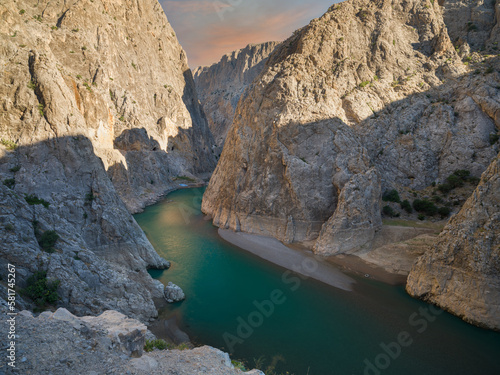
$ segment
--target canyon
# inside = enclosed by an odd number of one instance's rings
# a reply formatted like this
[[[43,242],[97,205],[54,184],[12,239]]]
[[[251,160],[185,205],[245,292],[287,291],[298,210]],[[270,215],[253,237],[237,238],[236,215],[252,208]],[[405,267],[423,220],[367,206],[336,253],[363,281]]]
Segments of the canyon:
[[[500,331],[499,153],[500,109],[500,1],[429,0],[349,0],[335,5],[284,41],[252,45],[224,56],[219,63],[190,72],[186,55],[157,0],[41,0],[37,2],[7,0],[0,4],[0,237],[0,292],[6,296],[8,265],[15,264],[18,292],[29,286],[30,278],[43,272],[49,280],[58,280],[57,313],[37,316],[25,311],[17,317],[28,327],[42,327],[36,339],[41,342],[54,329],[63,331],[69,341],[76,323],[79,342],[96,346],[116,345],[103,355],[131,373],[162,370],[166,360],[158,352],[133,363],[134,351],[123,352],[119,340],[105,338],[115,323],[137,329],[140,355],[145,337],[155,338],[144,326],[159,316],[155,301],[164,299],[164,285],[151,277],[147,271],[168,269],[171,262],[159,256],[133,216],[178,188],[208,184],[201,207],[219,228],[274,238],[322,257],[354,255],[381,266],[400,256],[409,240],[423,240],[400,273],[408,277],[406,287],[408,294],[434,304],[478,326]],[[207,347],[167,354],[183,359],[204,358],[222,373],[238,373],[225,353]],[[388,220],[398,218],[397,222],[429,222],[427,229],[397,229],[391,256],[382,249],[391,230]],[[16,304],[19,311],[40,308],[32,298],[18,293]],[[423,214],[415,202],[434,202],[435,212]],[[7,302],[0,298],[0,311],[7,313]],[[178,371],[202,371],[186,369],[180,360]],[[444,228],[438,236],[435,229],[442,224]],[[66,348],[57,347],[63,357]]]

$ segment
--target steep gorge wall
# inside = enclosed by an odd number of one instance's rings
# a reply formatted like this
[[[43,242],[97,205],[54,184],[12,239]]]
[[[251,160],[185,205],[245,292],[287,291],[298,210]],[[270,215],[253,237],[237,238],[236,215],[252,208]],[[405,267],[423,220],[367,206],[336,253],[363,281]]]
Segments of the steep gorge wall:
[[[253,83],[241,99],[220,160],[205,195],[202,209],[213,216],[215,224],[225,228],[274,236],[283,241],[316,241],[315,252],[323,254],[343,253],[369,246],[380,225],[380,192],[391,188],[419,190],[440,182],[457,169],[468,169],[478,178],[498,152],[498,145],[490,145],[490,134],[494,134],[500,106],[497,69],[486,73],[486,68],[475,74],[461,61],[449,39],[438,2],[420,1],[363,1],[359,0],[333,5],[326,14],[295,33],[272,53],[263,72]],[[497,58],[484,58],[488,65],[498,67]]]
[[[152,297],[162,297],[162,287],[147,274],[146,267],[167,267],[168,263],[159,257],[130,214],[153,202],[166,191],[175,187],[177,176],[196,176],[211,172],[216,163],[211,150],[214,142],[195,93],[194,82],[183,51],[159,4],[155,1],[80,0],[76,1],[5,1],[0,4],[0,64],[3,70],[0,83],[0,165],[2,210],[0,214],[0,261],[3,274],[7,262],[18,265],[19,288],[23,286],[29,274],[37,270],[48,270],[48,276],[60,279],[61,304],[78,314],[95,313],[111,308],[143,320],[157,316]],[[42,251],[36,239],[46,230],[55,230],[60,237],[52,254]],[[47,206],[26,204],[25,194],[32,194],[45,201]]]
[[[209,67],[199,67],[194,72],[194,77],[198,94],[207,116],[210,128],[218,145],[223,146],[229,128],[232,123],[238,102],[244,91],[263,70],[268,57],[280,42],[268,42],[260,44],[253,44],[227,55],[223,56],[219,62]]]

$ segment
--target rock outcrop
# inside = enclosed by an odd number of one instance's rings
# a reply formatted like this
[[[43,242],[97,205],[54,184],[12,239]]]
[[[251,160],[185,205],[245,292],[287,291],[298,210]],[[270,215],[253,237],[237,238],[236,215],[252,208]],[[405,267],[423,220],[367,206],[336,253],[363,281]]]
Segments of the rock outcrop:
[[[223,146],[228,131],[233,119],[238,102],[244,91],[264,69],[268,57],[277,46],[279,42],[269,42],[249,45],[242,49],[223,56],[219,62],[209,67],[199,67],[193,72],[197,91],[207,117],[209,125],[218,146]]]
[[[17,265],[18,287],[24,287],[28,276],[38,270],[48,270],[48,277],[60,279],[60,304],[77,314],[95,314],[107,309],[115,309],[129,316],[145,320],[158,315],[151,298],[163,296],[163,286],[147,275],[146,268],[166,268],[170,264],[159,257],[131,215],[177,186],[176,176],[195,177],[211,171],[216,163],[211,150],[214,143],[196,95],[192,76],[183,50],[157,1],[74,0],[64,2],[42,1],[36,2],[7,0],[0,3],[0,63],[3,69],[0,81],[0,206],[0,255],[1,275],[6,272],[6,262]],[[57,241],[50,244],[43,240],[45,233]]]
[[[243,374],[242,370],[234,369],[228,354],[214,348],[206,346],[190,350],[157,350],[144,354],[144,344],[148,335],[154,337],[141,322],[126,317],[115,311],[106,311],[98,317],[77,317],[63,309],[58,309],[55,313],[45,312],[36,317],[27,311],[23,311],[16,316],[16,364],[15,373],[43,375],[70,374],[144,374],[159,375],[192,374],[232,375]],[[0,373],[11,373],[11,368],[7,365],[7,361],[1,361],[0,366]],[[9,325],[3,323],[0,327],[0,334],[7,338]],[[246,374],[261,375],[264,373],[254,369]]]
[[[164,291],[164,295],[167,302],[172,303],[179,302],[185,299],[185,295],[183,291],[178,285],[174,284],[170,281],[165,287]]]
[[[500,2],[496,0],[484,0],[480,1],[460,0],[444,0],[444,18],[451,40],[460,51],[466,54],[470,51],[478,51],[487,48],[493,48],[496,52],[500,39]]]
[[[498,144],[490,142],[500,111],[498,71],[485,66],[498,67],[498,58],[483,56],[485,63],[474,71],[460,60],[449,38],[439,3],[415,0],[405,2],[352,0],[332,6],[325,15],[296,32],[270,55],[265,68],[248,89],[240,101],[218,165],[205,194],[202,208],[220,227],[273,236],[285,242],[313,241],[316,252],[326,255],[367,249],[380,226],[380,192],[391,188],[419,190],[444,181],[455,170],[466,169],[478,178],[498,152]],[[351,245],[344,243],[348,239],[355,239]]]
[[[409,294],[435,304],[461,317],[468,322],[500,331],[500,155],[493,162],[483,175],[480,184],[458,214],[451,219],[439,237],[435,245],[420,258],[410,272],[406,288]]]

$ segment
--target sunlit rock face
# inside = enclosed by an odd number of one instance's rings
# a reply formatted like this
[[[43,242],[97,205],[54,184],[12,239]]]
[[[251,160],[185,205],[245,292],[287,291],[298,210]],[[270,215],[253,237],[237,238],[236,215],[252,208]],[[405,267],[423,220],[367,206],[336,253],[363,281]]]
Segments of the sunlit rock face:
[[[269,234],[286,241],[315,241],[321,233],[323,239],[316,244],[316,250],[323,254],[351,251],[350,247],[329,246],[329,231],[340,230],[345,238],[357,237],[348,233],[351,227],[361,234],[355,247],[366,245],[381,223],[377,202],[381,191],[391,188],[422,189],[444,179],[458,169],[468,169],[478,178],[497,153],[497,145],[490,145],[489,134],[494,132],[498,102],[490,99],[499,95],[496,86],[487,76],[471,74],[460,59],[448,36],[440,5],[417,0],[405,2],[382,1],[374,2],[358,0],[333,5],[327,13],[296,32],[272,52],[262,73],[257,77],[241,99],[220,160],[204,198],[203,210],[213,216],[215,225],[254,233]],[[339,225],[341,216],[339,209],[358,219]],[[357,183],[365,196],[350,188],[349,193],[343,189]]]
[[[0,83],[0,177],[13,183],[1,186],[2,221],[1,262],[17,263],[21,283],[36,269],[48,270],[48,276],[61,279],[62,304],[77,313],[96,313],[109,307],[141,319],[147,319],[157,314],[151,297],[162,297],[162,290],[147,274],[146,267],[167,267],[167,262],[160,258],[130,214],[157,200],[164,192],[176,186],[175,178],[179,176],[197,177],[211,172],[216,165],[212,150],[214,142],[196,96],[193,79],[184,53],[158,2],[152,0],[138,1],[91,0],[69,1],[8,1],[0,3],[0,63],[2,67]],[[55,230],[59,236],[51,255],[41,250],[37,240],[47,230]],[[27,204],[24,194],[33,194],[49,206]]]

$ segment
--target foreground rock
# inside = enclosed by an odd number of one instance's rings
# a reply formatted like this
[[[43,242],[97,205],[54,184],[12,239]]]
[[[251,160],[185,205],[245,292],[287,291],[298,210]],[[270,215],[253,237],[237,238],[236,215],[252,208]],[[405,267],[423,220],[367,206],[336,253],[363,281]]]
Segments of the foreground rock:
[[[146,272],[146,268],[167,268],[169,263],[159,257],[131,215],[178,185],[177,177],[192,178],[211,171],[216,163],[211,148],[214,144],[196,96],[193,79],[184,53],[158,2],[154,0],[117,2],[110,0],[95,1],[91,0],[56,2],[45,0],[38,2],[6,0],[0,3],[0,64],[3,68],[0,80],[0,231],[0,275],[5,276],[7,262],[17,266],[18,287],[25,287],[27,278],[38,270],[48,271],[48,278],[60,279],[59,304],[78,314],[95,314],[112,308],[133,317],[145,320],[157,316],[152,297],[161,298],[163,290]],[[54,230],[59,238],[42,251],[42,236]]]
[[[39,375],[94,374],[146,374],[159,375],[200,374],[229,375],[242,374],[243,372],[234,368],[228,354],[207,346],[190,350],[174,350],[156,351],[146,354],[143,351],[147,329],[141,322],[126,317],[115,311],[107,311],[97,317],[77,317],[62,308],[53,313],[46,312],[35,318],[30,312],[24,311],[16,316],[16,348],[17,352],[16,373]],[[14,373],[3,360],[0,364],[0,373]],[[6,337],[9,326],[3,323],[0,327],[0,334]],[[249,372],[256,375],[261,372]]]
[[[166,287],[165,285],[164,294],[165,298],[167,302],[172,303],[179,302],[185,299],[185,295],[183,291],[180,287],[175,284],[171,283],[170,281]]]
[[[194,72],[194,78],[199,96],[208,120],[210,128],[218,145],[222,147],[233,119],[238,102],[244,91],[263,70],[269,55],[279,43],[274,41],[266,43],[249,45],[241,50],[235,51],[222,57],[220,62],[209,67],[199,67]]]
[[[465,204],[460,212],[452,218],[433,247],[421,257],[413,267],[408,278],[407,289],[409,294],[435,304],[461,317],[469,322],[500,331],[500,158],[497,158],[483,175],[478,188]]]

